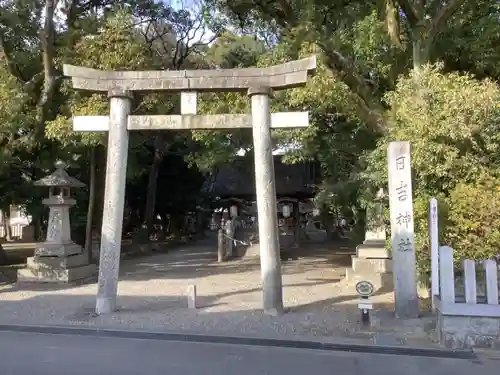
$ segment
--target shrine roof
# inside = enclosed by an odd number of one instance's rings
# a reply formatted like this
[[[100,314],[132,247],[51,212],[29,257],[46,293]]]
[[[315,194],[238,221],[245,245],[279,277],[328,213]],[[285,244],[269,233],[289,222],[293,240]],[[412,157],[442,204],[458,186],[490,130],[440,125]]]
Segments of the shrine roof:
[[[221,168],[210,176],[205,182],[202,188],[203,193],[213,196],[217,196],[223,198],[232,197],[249,198],[255,197],[255,178],[253,161],[251,157],[241,157],[231,165]],[[278,197],[312,197],[316,190],[316,185],[320,176],[316,163],[308,163],[286,164],[281,161],[281,156],[274,156],[274,162],[276,193]]]

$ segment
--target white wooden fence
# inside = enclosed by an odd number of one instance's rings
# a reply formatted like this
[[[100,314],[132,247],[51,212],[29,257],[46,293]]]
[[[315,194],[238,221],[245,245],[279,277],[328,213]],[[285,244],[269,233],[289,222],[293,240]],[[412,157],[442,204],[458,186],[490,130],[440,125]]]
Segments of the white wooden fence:
[[[463,261],[464,302],[457,301],[455,270],[453,260],[453,248],[446,246],[439,247],[439,295],[433,295],[434,308],[444,315],[483,317],[500,317],[498,273],[499,269],[496,260],[485,260],[479,263],[484,271],[484,280],[479,280],[481,284],[485,284],[485,302],[478,303],[478,287],[476,267],[476,261],[472,260],[467,260]]]
[[[22,239],[22,235],[23,227],[26,225],[20,224],[14,224],[12,225],[11,226],[11,233],[12,237]],[[5,237],[5,229],[4,225],[0,225],[0,237],[3,238]]]

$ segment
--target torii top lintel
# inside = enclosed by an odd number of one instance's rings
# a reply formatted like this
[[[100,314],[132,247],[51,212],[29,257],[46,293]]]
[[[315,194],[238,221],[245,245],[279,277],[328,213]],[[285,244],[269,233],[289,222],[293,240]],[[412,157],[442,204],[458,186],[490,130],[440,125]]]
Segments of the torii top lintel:
[[[305,85],[308,75],[315,74],[316,64],[316,56],[289,62],[283,64],[262,68],[249,68],[229,69],[162,71],[105,71],[64,64],[64,75],[72,78],[73,88],[82,90],[97,91],[123,90],[136,91],[209,91],[216,92],[239,91],[247,91],[250,87],[265,86],[276,90],[296,87]]]

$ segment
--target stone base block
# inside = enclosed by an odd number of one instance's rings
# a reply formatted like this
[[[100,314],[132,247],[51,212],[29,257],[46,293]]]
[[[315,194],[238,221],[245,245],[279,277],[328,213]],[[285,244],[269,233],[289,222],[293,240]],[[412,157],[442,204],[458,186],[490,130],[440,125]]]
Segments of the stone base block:
[[[83,266],[88,264],[88,254],[79,254],[66,257],[55,257],[39,256],[31,257],[27,258],[27,267],[33,269],[45,269],[49,268],[56,269],[60,269],[73,268]]]
[[[376,290],[382,289],[385,291],[389,291],[394,289],[393,274],[389,272],[385,273],[378,273],[374,272],[364,273],[356,272],[351,268],[346,268],[346,279],[350,282],[356,283],[363,280],[371,282]]]
[[[71,242],[64,244],[58,244],[47,242],[36,244],[34,255],[37,257],[64,257],[81,254],[83,253],[83,249],[81,246]]]
[[[73,282],[93,278],[97,273],[97,267],[93,264],[86,265],[72,268],[25,268],[17,271],[17,281],[21,283],[24,282],[51,283],[71,283]]]
[[[375,259],[389,259],[393,257],[390,250],[385,248],[385,243],[384,245],[376,244],[371,244],[367,243],[363,244],[357,246],[356,250],[356,254],[358,258]]]
[[[363,245],[369,247],[385,247],[386,243],[385,239],[365,239],[362,244]]]
[[[500,318],[496,317],[481,317],[444,315],[439,311],[437,311],[437,329],[441,344],[448,348],[457,349],[485,348],[496,349],[500,349]]]
[[[367,274],[374,273],[392,273],[392,259],[383,259],[361,258],[353,256],[352,259],[352,268],[355,273]]]

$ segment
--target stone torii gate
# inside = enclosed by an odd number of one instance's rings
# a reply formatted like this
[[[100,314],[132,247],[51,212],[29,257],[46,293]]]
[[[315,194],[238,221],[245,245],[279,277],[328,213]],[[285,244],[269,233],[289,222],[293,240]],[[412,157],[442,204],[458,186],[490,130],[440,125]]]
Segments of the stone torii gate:
[[[271,128],[308,127],[308,112],[270,113],[269,101],[272,91],[305,85],[308,77],[316,71],[316,57],[312,57],[265,68],[165,71],[104,71],[69,65],[64,65],[64,75],[72,78],[73,89],[107,93],[110,100],[110,116],[85,116],[72,118],[74,131],[108,131],[107,170],[106,174],[98,288],[96,307],[97,315],[115,311],[120,257],[129,134],[129,130],[175,130],[252,128],[255,157],[256,191],[259,227],[261,273],[263,288],[263,310],[269,314],[283,314],[281,265],[280,264],[274,168],[272,152]],[[196,92],[230,92],[247,92],[251,100],[251,114],[196,115]],[[138,116],[130,115],[132,91],[160,91],[181,92],[181,115],[170,115]]]

